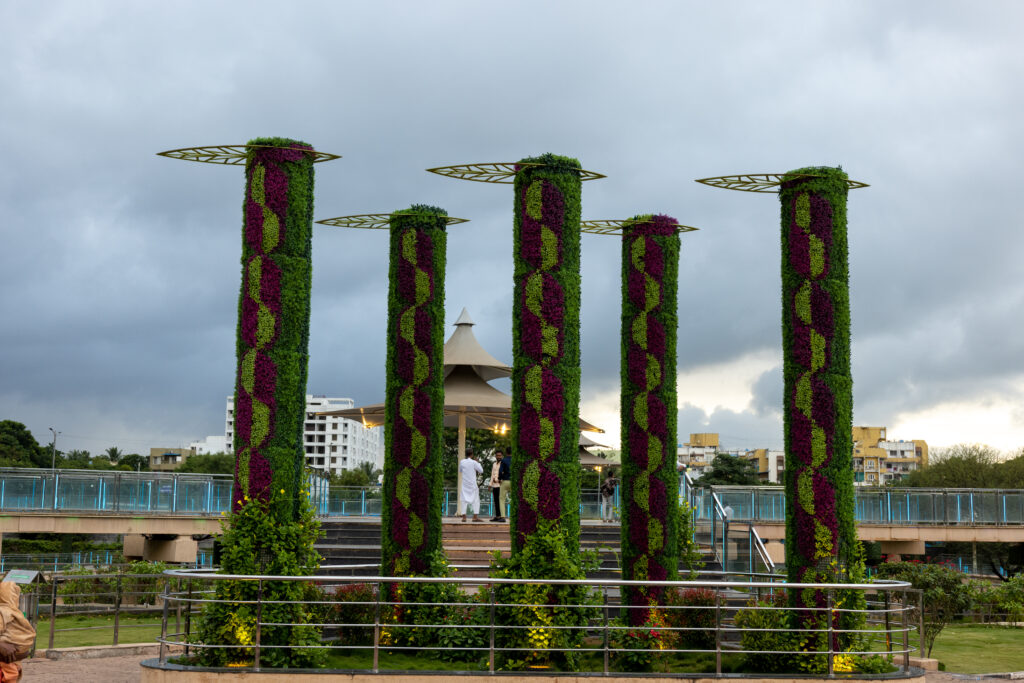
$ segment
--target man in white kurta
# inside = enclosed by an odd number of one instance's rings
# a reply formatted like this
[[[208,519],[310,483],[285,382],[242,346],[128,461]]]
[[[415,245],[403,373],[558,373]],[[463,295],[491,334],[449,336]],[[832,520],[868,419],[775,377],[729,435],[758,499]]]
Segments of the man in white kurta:
[[[460,499],[463,505],[464,514],[461,521],[466,522],[466,513],[471,511],[473,515],[472,522],[482,522],[477,516],[479,509],[479,493],[478,476],[483,473],[483,468],[474,458],[473,454],[467,453],[465,458],[459,464],[459,470],[462,481],[460,493]]]

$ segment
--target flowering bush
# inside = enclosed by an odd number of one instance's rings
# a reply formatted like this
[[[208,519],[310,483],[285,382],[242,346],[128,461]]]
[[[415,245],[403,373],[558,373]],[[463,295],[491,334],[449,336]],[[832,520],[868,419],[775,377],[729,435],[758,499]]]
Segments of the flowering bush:
[[[683,648],[698,649],[713,649],[715,645],[715,634],[716,622],[715,607],[717,603],[717,594],[713,590],[705,588],[695,588],[686,590],[672,589],[665,592],[663,600],[666,609],[662,610],[666,624],[672,628],[685,629],[675,632],[680,644]]]
[[[676,219],[662,215],[643,215],[626,222],[623,228],[622,257],[622,337],[621,390],[623,450],[622,469],[622,506],[625,513],[622,528],[622,562],[624,580],[675,580],[678,563],[678,510],[673,502],[678,486],[675,452],[676,436],[676,340],[678,324],[676,298],[680,241],[676,231]],[[624,602],[635,607],[660,604],[662,588],[625,587]],[[651,618],[644,609],[629,610],[629,622],[634,625],[644,624]]]
[[[246,166],[247,185],[244,206],[242,271],[237,340],[238,371],[236,376],[234,450],[237,456],[233,500],[243,500],[246,496],[268,502],[272,490],[285,489],[290,495],[273,498],[283,507],[269,510],[284,523],[296,518],[297,497],[293,495],[301,486],[302,459],[301,442],[305,409],[305,388],[307,371],[311,273],[313,162],[309,144],[281,138],[252,139]]]
[[[560,525],[566,547],[573,553],[579,546],[579,514],[578,415],[580,366],[579,347],[580,247],[580,166],[577,160],[552,155],[523,159],[521,164],[541,164],[521,167],[515,178],[513,347],[512,406],[513,442],[512,453],[513,481],[517,487],[512,500],[511,521],[513,551],[518,551],[545,522]]]
[[[665,630],[667,625],[660,610],[652,609],[647,612],[647,619],[641,625],[629,625],[617,620],[617,629],[611,643],[616,650],[614,654],[614,665],[616,670],[632,672],[652,672],[659,664],[668,665],[669,653],[659,653],[659,651],[673,648],[675,637],[673,631]]]
[[[434,555],[440,548],[442,470],[444,289],[447,213],[440,208],[414,204],[410,209],[397,212],[391,218],[391,251],[389,280],[384,479],[383,496],[386,503],[382,511],[382,571],[390,575],[426,574]]]

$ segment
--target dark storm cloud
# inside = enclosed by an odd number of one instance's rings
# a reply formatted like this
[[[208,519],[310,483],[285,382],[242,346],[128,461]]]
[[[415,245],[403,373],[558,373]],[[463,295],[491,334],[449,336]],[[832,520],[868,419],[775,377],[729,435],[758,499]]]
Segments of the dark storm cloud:
[[[233,388],[242,170],[157,159],[155,151],[189,145],[235,143],[267,134],[299,137],[345,158],[317,167],[316,218],[434,204],[473,221],[450,229],[446,323],[468,307],[481,342],[497,357],[511,362],[511,189],[454,181],[423,173],[430,165],[509,160],[546,151],[572,155],[609,178],[584,185],[584,218],[620,218],[651,211],[668,213],[702,230],[685,236],[680,266],[679,369],[684,371],[780,347],[778,200],[699,187],[692,178],[729,173],[781,171],[809,164],[839,164],[873,186],[850,195],[850,246],[857,417],[876,422],[956,396],[1015,395],[1021,374],[1019,258],[1024,244],[1016,171],[1023,147],[1018,123],[1024,65],[1016,31],[1023,10],[1016,4],[931,3],[928,11],[879,3],[756,3],[688,9],[666,2],[626,8],[609,3],[301,3],[152,4],[7,3],[0,11],[0,89],[5,93],[0,130],[0,288],[0,417],[23,421],[42,439],[51,424],[65,432],[63,447],[146,449],[221,432],[225,397]],[[373,402],[382,398],[388,236],[316,226],[309,391]],[[582,338],[584,397],[616,389],[618,379],[620,245],[616,239],[584,236]],[[748,410],[681,408],[680,431],[719,431],[727,445],[747,447],[743,439],[778,439],[781,371],[763,374]]]

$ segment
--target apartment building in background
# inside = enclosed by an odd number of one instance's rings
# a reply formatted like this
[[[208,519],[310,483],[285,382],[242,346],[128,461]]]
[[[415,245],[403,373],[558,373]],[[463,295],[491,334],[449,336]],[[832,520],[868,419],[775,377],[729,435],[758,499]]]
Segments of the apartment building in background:
[[[148,460],[149,469],[156,472],[165,471],[173,471],[178,467],[189,457],[196,454],[195,450],[191,448],[151,448]]]
[[[856,426],[852,428],[854,481],[856,486],[882,486],[896,483],[912,471],[926,467],[928,462],[928,446],[924,440],[888,440],[885,427],[870,427]],[[785,469],[785,451],[776,449],[722,449],[718,433],[691,433],[689,442],[677,446],[677,458],[680,464],[685,465],[693,479],[700,477],[710,466],[716,455],[725,454],[744,458],[755,462],[759,478],[765,482],[778,484],[783,482]]]
[[[853,463],[855,486],[880,486],[895,483],[914,470],[926,467],[928,463],[928,446],[924,440],[888,440],[885,427],[854,426],[853,431]]]
[[[320,395],[306,395],[306,412],[303,435],[303,445],[307,466],[337,474],[345,470],[355,469],[365,462],[370,463],[375,468],[383,468],[384,445],[383,427],[366,428],[359,422],[336,416],[317,415],[318,412],[354,408],[354,400],[347,398],[331,398]],[[234,426],[234,396],[227,396],[225,426],[225,439],[229,448],[233,448]]]

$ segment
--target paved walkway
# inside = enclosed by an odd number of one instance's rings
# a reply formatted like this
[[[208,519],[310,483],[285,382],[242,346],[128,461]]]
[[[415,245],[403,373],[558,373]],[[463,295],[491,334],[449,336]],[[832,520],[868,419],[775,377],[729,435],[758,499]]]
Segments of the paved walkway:
[[[141,677],[140,661],[153,655],[140,655],[90,659],[50,660],[38,657],[22,662],[23,670],[22,683],[86,683],[102,681],[104,683],[137,683]]]
[[[141,679],[140,662],[152,655],[90,659],[62,660],[57,661],[36,658],[23,662],[24,672],[22,679],[23,683],[88,683],[92,681],[103,681],[103,683],[135,683]],[[970,680],[981,680],[994,683],[1002,679],[987,678],[981,675],[975,676],[951,674],[943,672],[931,672],[926,675],[927,683],[963,683]]]

